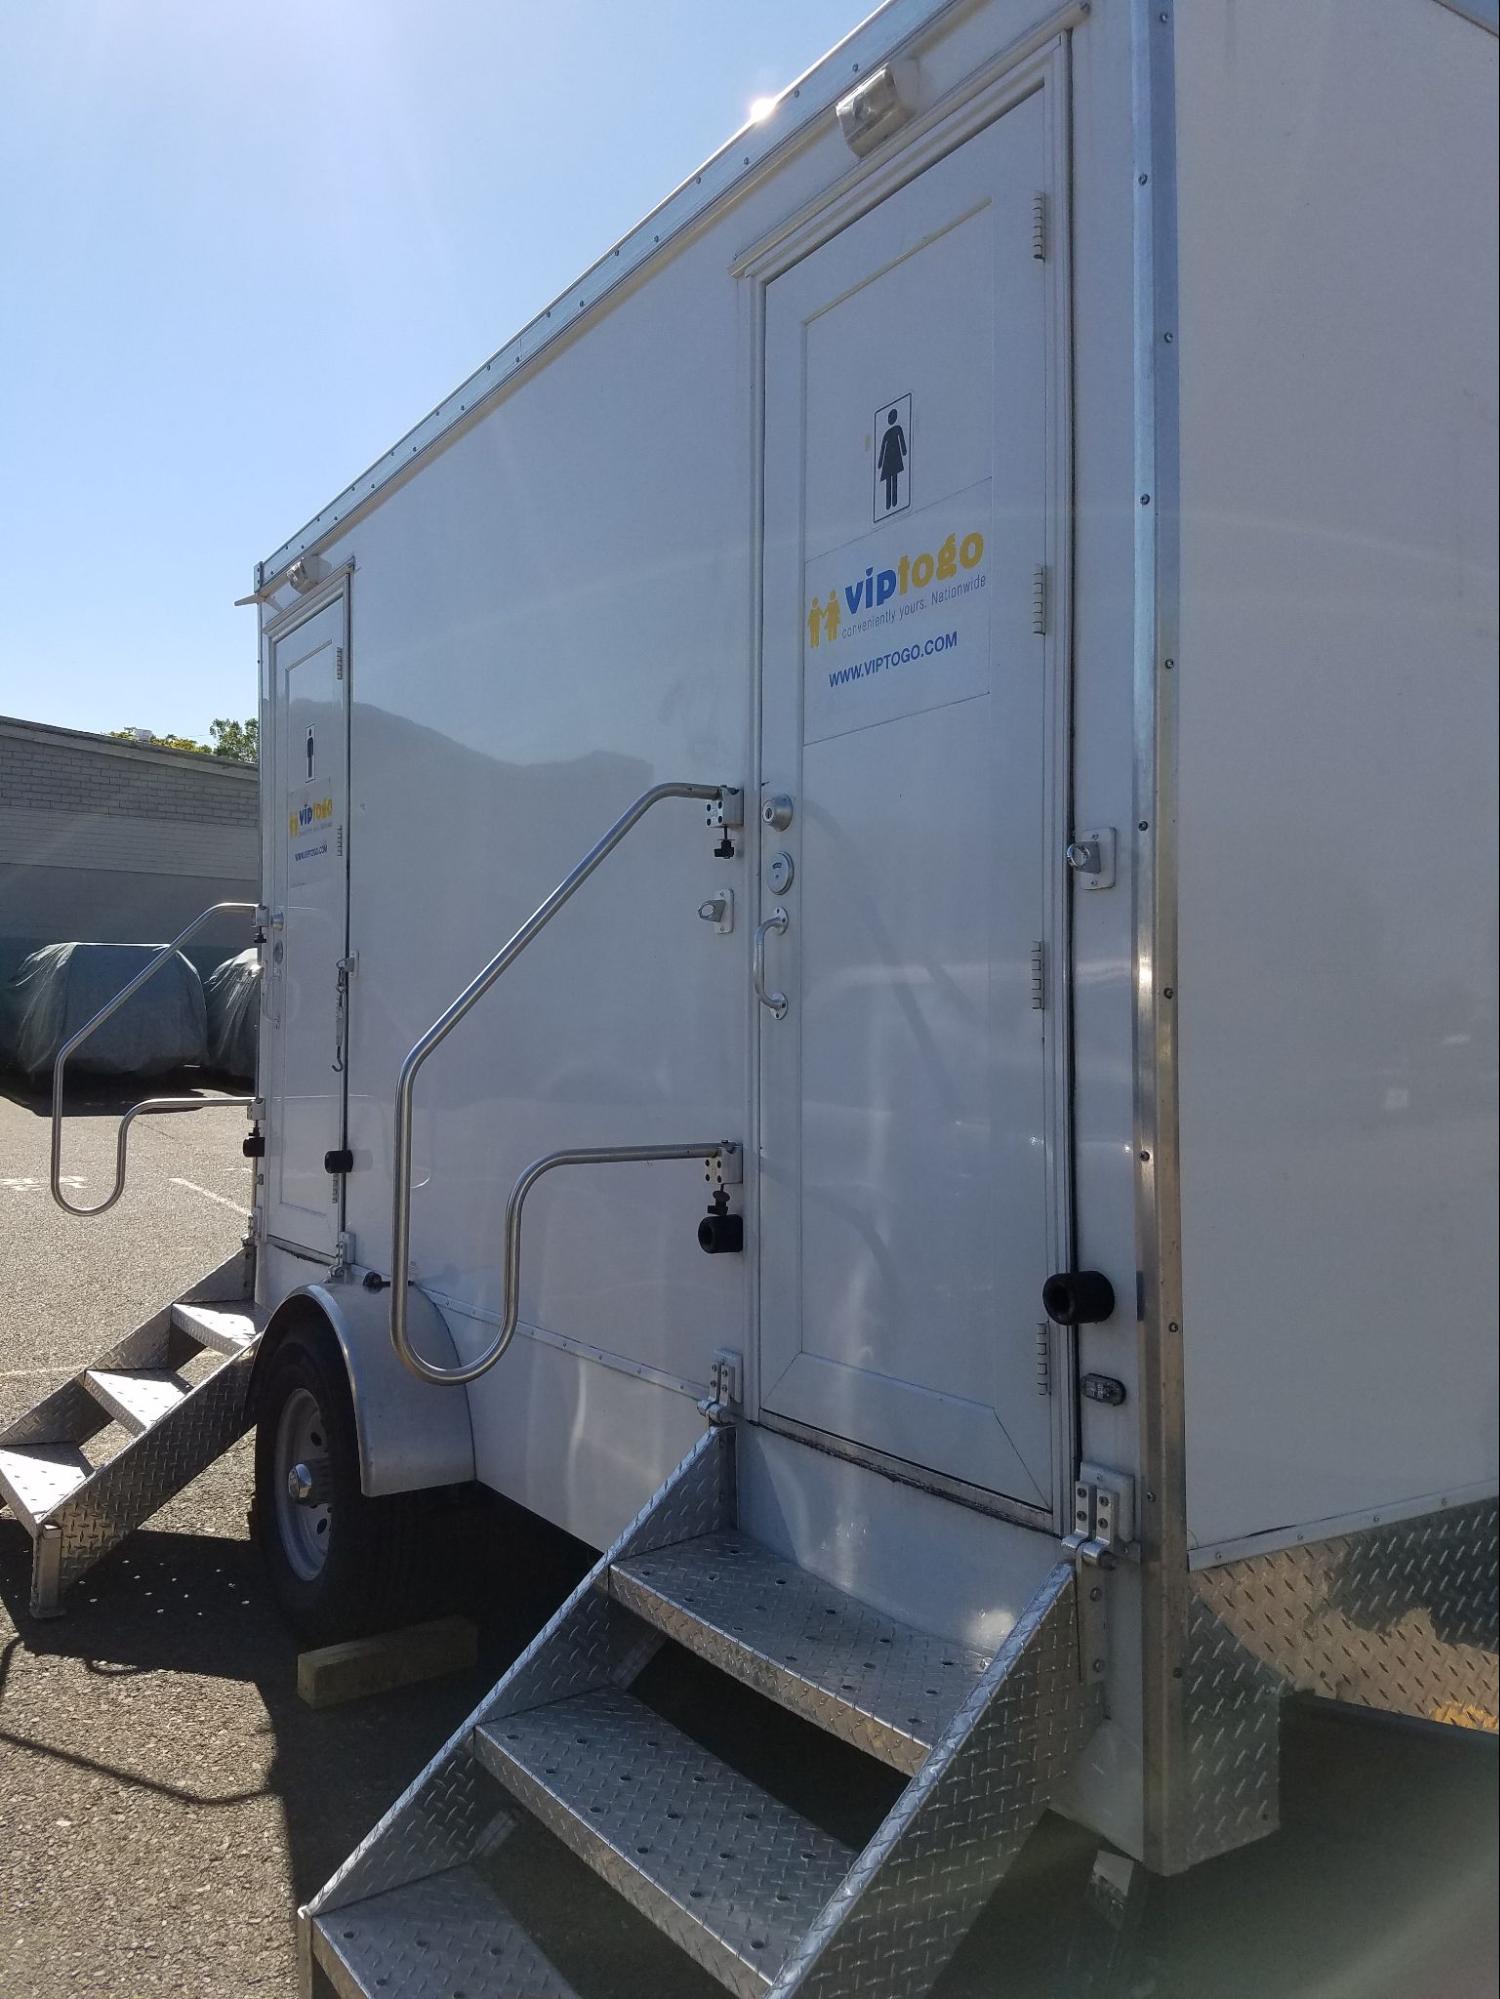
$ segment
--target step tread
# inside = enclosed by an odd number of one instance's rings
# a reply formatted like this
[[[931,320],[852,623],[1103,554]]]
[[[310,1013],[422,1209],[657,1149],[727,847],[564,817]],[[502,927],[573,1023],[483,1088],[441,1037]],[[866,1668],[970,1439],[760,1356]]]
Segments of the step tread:
[[[738,1993],[764,1993],[853,1862],[854,1852],[823,1833],[628,1694],[605,1689],[498,1719],[478,1726],[472,1742],[478,1759],[534,1815],[707,1969]]]
[[[468,1999],[578,1999],[572,1986],[507,1911],[490,1888],[467,1866],[419,1880],[313,1919],[313,1952],[340,1991],[403,1999],[450,1999],[458,1991]]]
[[[182,1403],[191,1392],[192,1384],[174,1370],[158,1369],[105,1370],[87,1369],[84,1376],[85,1384],[102,1406],[135,1435],[140,1435]]]
[[[611,1592],[637,1614],[730,1674],[836,1735],[910,1774],[916,1772],[989,1664],[987,1654],[899,1623],[739,1533],[726,1531],[615,1563],[611,1573]]]
[[[56,1443],[0,1450],[0,1494],[34,1537],[41,1521],[90,1477],[94,1467],[75,1445]]]
[[[174,1324],[201,1343],[229,1355],[241,1352],[257,1338],[265,1322],[265,1310],[246,1301],[175,1303],[172,1308]]]

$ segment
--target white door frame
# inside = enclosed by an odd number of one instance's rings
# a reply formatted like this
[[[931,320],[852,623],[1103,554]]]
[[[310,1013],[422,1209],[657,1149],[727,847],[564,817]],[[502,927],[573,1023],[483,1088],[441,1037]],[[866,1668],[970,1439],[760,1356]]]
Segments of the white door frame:
[[[1025,98],[1043,92],[1047,162],[1047,475],[1045,551],[1050,596],[1045,664],[1050,687],[1046,822],[1052,831],[1046,890],[1051,951],[1048,972],[1053,1023],[1046,1074],[1049,1141],[1048,1259],[1055,1270],[1073,1265],[1070,884],[1063,852],[1070,834],[1072,693],[1072,496],[1071,157],[1069,38],[1064,32],[1040,49],[1002,55],[972,76],[808,208],[742,251],[732,270],[742,280],[751,391],[750,579],[752,674],[750,733],[757,784],[763,764],[765,481],[764,472],[767,293],[775,279]],[[984,1511],[1053,1533],[1070,1521],[1077,1446],[1076,1337],[1065,1328],[1051,1328],[1054,1496],[1051,1510],[1033,1507],[905,1463],[765,1411],[761,1403],[759,1258],[747,1257],[748,1317],[745,1406],[751,1420]],[[750,1158],[759,1159],[761,1140],[761,1025],[753,1005],[747,1018],[748,1138]],[[748,861],[759,889],[773,837],[755,813],[747,814]],[[746,1208],[753,1240],[760,1240],[759,1175],[747,1175]]]
[[[281,811],[268,809],[285,791],[286,773],[281,769],[276,724],[282,692],[277,686],[277,648],[299,629],[337,604],[341,607],[343,667],[344,849],[342,858],[344,898],[343,955],[349,954],[352,817],[352,563],[346,563],[268,623],[262,633],[263,664],[261,738],[262,750],[262,825],[276,829],[263,848],[263,896],[274,912],[276,853],[281,850]],[[265,986],[260,1032],[274,1047],[271,1064],[262,1063],[261,1081],[270,1120],[273,1096],[283,1093],[281,1029],[269,1017],[270,988]],[[348,990],[342,1025],[337,1144],[348,1143]],[[302,1258],[339,1260],[340,1250],[324,1252],[267,1230],[266,1243]],[[336,1244],[342,1242],[346,1225],[347,1182],[340,1178],[336,1212]],[[273,1205],[269,1184],[257,1186],[257,1201],[268,1220]]]

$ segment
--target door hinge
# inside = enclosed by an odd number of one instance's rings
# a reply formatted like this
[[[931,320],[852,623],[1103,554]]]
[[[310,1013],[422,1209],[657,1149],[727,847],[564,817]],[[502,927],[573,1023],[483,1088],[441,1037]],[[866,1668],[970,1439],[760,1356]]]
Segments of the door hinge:
[[[1032,1010],[1044,1010],[1047,1002],[1046,955],[1046,944],[1038,940],[1031,948],[1031,992],[1030,1005]]]
[[[1073,1530],[1061,1543],[1074,1560],[1080,1676],[1085,1684],[1100,1685],[1108,1674],[1110,1644],[1107,1575],[1121,1559],[1139,1559],[1139,1550],[1134,1544],[1134,1480],[1130,1475],[1084,1461],[1079,1467],[1074,1489]]]
[[[743,1400],[743,1358],[739,1350],[721,1349],[714,1354],[707,1394],[697,1406],[712,1426],[723,1426],[731,1423]]]
[[[1043,1321],[1036,1324],[1036,1352],[1035,1373],[1036,1393],[1042,1397],[1050,1397],[1053,1391],[1052,1378],[1052,1364],[1051,1327],[1050,1322]]]
[[[337,647],[335,654],[335,668],[336,680],[342,682],[345,674],[345,655],[343,647]]]
[[[1032,226],[1032,258],[1037,261],[1046,261],[1049,253],[1047,195],[1043,192],[1036,192],[1033,197]]]
[[[1046,564],[1036,564],[1033,571],[1032,602],[1032,628],[1034,635],[1043,636],[1047,635],[1049,620],[1049,570]]]

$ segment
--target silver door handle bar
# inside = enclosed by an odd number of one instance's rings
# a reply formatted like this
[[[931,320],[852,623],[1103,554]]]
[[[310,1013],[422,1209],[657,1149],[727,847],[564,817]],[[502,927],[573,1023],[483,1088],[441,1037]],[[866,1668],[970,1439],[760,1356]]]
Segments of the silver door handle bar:
[[[244,1108],[255,1102],[253,1097],[153,1099],[136,1104],[124,1115],[117,1134],[115,1185],[104,1201],[92,1207],[75,1205],[63,1195],[61,1167],[63,1102],[65,1066],[74,1051],[125,1004],[212,915],[229,911],[256,911],[256,904],[227,901],[210,906],[197,916],[110,1000],[93,1015],[60,1049],[53,1064],[50,1162],[50,1187],[53,1200],[66,1211],[78,1217],[98,1216],[114,1206],[124,1190],[129,1126],[137,1116],[172,1111],[227,1106]]]
[[[668,782],[644,791],[549,895],[412,1047],[402,1064],[395,1091],[393,1129],[393,1203],[390,1338],[397,1355],[411,1371],[428,1380],[454,1382],[474,1379],[474,1372],[433,1369],[411,1348],[407,1325],[407,1295],[410,1278],[410,1242],[412,1150],[412,1101],[416,1075],[429,1055],[462,1020],[645,814],[657,803],[673,797],[725,803],[742,795],[731,786]],[[492,1366],[507,1342],[502,1342],[483,1364]]]
[[[503,1266],[503,1306],[500,1330],[488,1348],[474,1360],[451,1369],[435,1365],[406,1345],[397,1348],[405,1364],[423,1379],[439,1385],[469,1384],[496,1364],[510,1345],[518,1324],[520,1296],[520,1245],[522,1210],[528,1194],[539,1179],[558,1167],[703,1159],[713,1175],[716,1164],[722,1172],[725,1154],[735,1155],[739,1148],[726,1140],[694,1143],[563,1149],[538,1158],[525,1168],[512,1187],[505,1211]]]
[[[788,929],[789,920],[786,909],[778,907],[773,913],[758,924],[754,934],[752,972],[755,994],[760,1003],[780,1019],[787,1013],[789,1004],[787,997],[783,992],[766,990],[766,940],[769,932],[783,933]]]

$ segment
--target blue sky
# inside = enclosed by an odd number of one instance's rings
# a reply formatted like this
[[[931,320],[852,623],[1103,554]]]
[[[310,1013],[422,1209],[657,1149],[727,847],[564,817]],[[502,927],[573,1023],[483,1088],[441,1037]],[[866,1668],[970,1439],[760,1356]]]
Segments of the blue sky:
[[[254,711],[254,613],[233,608],[253,568],[744,122],[751,100],[787,84],[872,9],[862,0],[252,0],[9,0],[0,12],[0,712],[92,730],[134,725],[204,737],[213,716]]]

